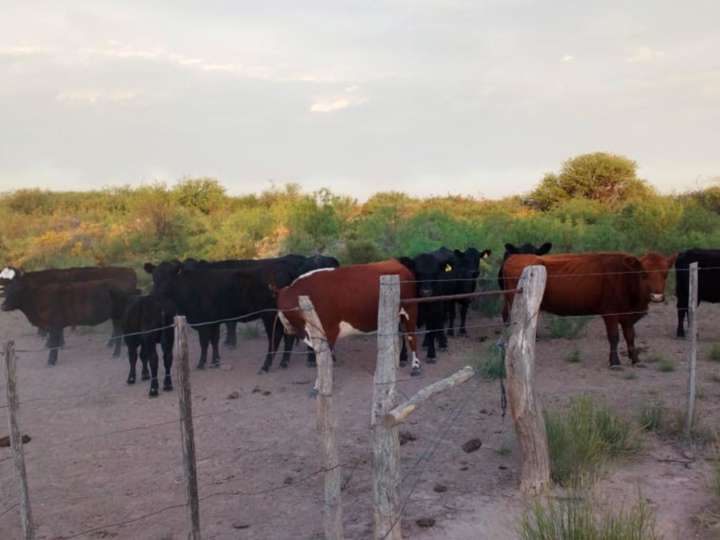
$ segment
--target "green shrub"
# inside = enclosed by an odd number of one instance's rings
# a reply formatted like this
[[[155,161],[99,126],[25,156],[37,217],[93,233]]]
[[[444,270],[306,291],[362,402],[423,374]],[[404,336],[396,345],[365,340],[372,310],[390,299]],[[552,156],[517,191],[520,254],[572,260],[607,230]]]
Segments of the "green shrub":
[[[607,510],[596,513],[597,505],[588,495],[571,493],[572,496],[557,500],[549,499],[536,501],[528,512],[524,515],[520,525],[520,539],[526,540],[658,540],[655,515],[642,498],[638,498],[636,503],[624,509],[615,511]]]
[[[553,315],[550,320],[549,330],[552,338],[576,339],[581,335],[591,320],[589,317],[572,318],[555,316]]]
[[[657,370],[661,372],[666,373],[675,371],[675,366],[674,362],[670,359],[665,357],[661,357],[657,363]]]
[[[710,360],[717,362],[720,362],[720,344],[714,344],[711,349],[708,356]]]
[[[659,432],[663,428],[667,413],[666,407],[660,402],[654,402],[644,406],[641,410],[638,417],[638,421],[641,427],[646,431]]]
[[[572,399],[567,411],[546,411],[545,417],[551,463],[551,475],[554,480],[564,486],[586,476],[594,477],[606,463],[610,459],[636,451],[641,445],[636,431],[631,423],[611,412],[606,405],[598,403],[590,396],[580,396]]]
[[[477,360],[475,367],[480,376],[488,380],[493,380],[506,377],[505,365],[504,350],[495,344],[493,345],[489,347],[485,356]]]
[[[575,349],[566,356],[565,360],[569,363],[580,363],[582,358],[579,349]]]

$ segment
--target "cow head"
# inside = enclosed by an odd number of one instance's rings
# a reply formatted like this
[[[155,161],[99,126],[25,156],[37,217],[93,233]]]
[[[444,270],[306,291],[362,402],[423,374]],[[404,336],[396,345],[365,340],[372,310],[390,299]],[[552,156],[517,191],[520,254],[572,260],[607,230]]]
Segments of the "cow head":
[[[14,279],[23,275],[23,271],[13,267],[9,266],[4,268],[0,272],[0,294],[4,294],[4,288]]]
[[[673,267],[677,255],[666,257],[657,253],[650,252],[638,259],[641,267],[643,279],[647,286],[651,302],[663,302],[664,298],[666,281],[669,270]]]
[[[157,296],[166,296],[183,268],[183,264],[177,260],[171,261],[164,261],[156,265],[147,262],[144,266],[144,270],[148,273],[152,275],[153,283],[153,288],[152,292]]]
[[[474,292],[476,283],[471,280],[476,280],[480,274],[480,262],[490,256],[492,252],[488,249],[481,252],[475,248],[471,247],[464,252],[457,250],[453,252],[455,261],[453,273],[453,276],[459,279],[457,292]]]
[[[412,271],[415,277],[418,296],[423,297],[433,296],[439,294],[441,286],[442,280],[446,279],[445,276],[453,271],[454,267],[454,258],[439,257],[434,254],[428,253],[418,255],[412,259],[405,257],[397,259],[403,264]]]
[[[552,243],[547,242],[538,247],[537,247],[530,243],[526,243],[516,246],[510,243],[505,243],[505,249],[504,260],[510,256],[516,254],[532,254],[540,256],[548,253],[552,248]]]
[[[28,287],[24,280],[20,277],[15,277],[7,283],[4,289],[5,295],[5,299],[0,308],[3,311],[13,311],[21,308],[23,304],[26,292]]]

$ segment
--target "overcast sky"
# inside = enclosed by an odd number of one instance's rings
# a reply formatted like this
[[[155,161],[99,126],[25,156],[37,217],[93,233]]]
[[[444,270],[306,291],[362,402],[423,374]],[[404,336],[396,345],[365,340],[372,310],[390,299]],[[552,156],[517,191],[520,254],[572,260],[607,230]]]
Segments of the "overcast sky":
[[[546,171],[557,170],[563,160],[579,153],[602,150],[624,154],[639,162],[641,175],[664,191],[694,187],[720,174],[720,3],[716,0],[684,2],[659,0],[611,1],[454,0],[322,1],[144,1],[64,0],[23,2],[0,0],[0,191],[33,186],[55,189],[86,189],[195,176],[216,176],[233,194],[254,191],[291,180],[310,190],[324,187],[363,198],[379,190],[401,190],[420,195],[452,193],[496,197],[530,190]]]

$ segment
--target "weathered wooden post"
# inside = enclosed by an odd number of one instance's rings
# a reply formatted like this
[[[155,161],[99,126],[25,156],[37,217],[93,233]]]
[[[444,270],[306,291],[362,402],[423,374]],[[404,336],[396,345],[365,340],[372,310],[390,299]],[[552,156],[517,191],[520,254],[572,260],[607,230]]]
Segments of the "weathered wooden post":
[[[398,275],[386,275],[380,277],[380,287],[378,313],[378,353],[374,379],[371,415],[371,432],[373,448],[373,494],[374,516],[374,540],[402,540],[398,491],[400,481],[399,466],[399,428],[397,424],[387,425],[384,420],[386,415],[393,409],[396,392],[396,367],[399,356],[399,335],[400,283]]]
[[[188,536],[189,540],[201,540],[199,503],[194,432],[192,413],[192,399],[190,381],[190,373],[189,354],[187,336],[187,322],[185,316],[176,316],[174,320],[174,333],[175,337],[174,350],[174,361],[178,391],[181,441],[186,485],[186,494],[191,530]]]
[[[321,322],[309,297],[305,296],[299,296],[299,303],[305,322],[305,329],[316,355],[318,372],[317,383],[317,425],[320,436],[325,477],[325,496],[323,512],[323,521],[326,540],[340,540],[344,538],[343,532],[341,491],[342,481],[336,438],[336,428],[337,424],[333,402],[332,390],[333,386],[333,363],[332,354]]]
[[[19,402],[16,379],[16,369],[15,346],[13,341],[7,341],[5,349],[6,385],[8,413],[9,434],[13,459],[20,486],[20,512],[23,535],[24,540],[33,540],[35,536],[29,495],[22,437],[19,427],[17,417]]]
[[[550,481],[550,464],[546,430],[541,408],[535,393],[534,385],[535,377],[535,349],[537,317],[545,289],[546,277],[546,270],[544,266],[531,266],[524,269],[515,294],[511,314],[511,320],[513,327],[506,354],[507,390],[510,407],[522,454],[521,479],[520,485],[521,491],[527,494],[536,494],[544,490]]]
[[[694,420],[696,391],[696,370],[697,348],[697,319],[696,315],[698,300],[698,262],[692,262],[689,267],[688,324],[690,335],[690,344],[688,352],[688,403],[686,425],[686,436],[690,437]]]

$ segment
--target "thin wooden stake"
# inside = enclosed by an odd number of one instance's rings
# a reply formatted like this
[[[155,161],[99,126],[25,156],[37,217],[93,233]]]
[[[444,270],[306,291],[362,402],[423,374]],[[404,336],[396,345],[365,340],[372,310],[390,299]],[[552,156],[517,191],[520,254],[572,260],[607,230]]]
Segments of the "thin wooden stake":
[[[513,330],[508,345],[506,357],[507,391],[510,408],[522,453],[521,480],[520,485],[521,491],[527,494],[538,494],[548,486],[550,481],[550,465],[546,430],[540,404],[536,396],[534,387],[535,377],[535,349],[537,317],[545,289],[546,277],[546,270],[544,266],[532,266],[524,268],[518,287],[520,291],[515,295],[511,315]]]
[[[318,372],[317,383],[317,425],[320,436],[325,474],[323,521],[326,540],[340,540],[344,538],[343,532],[342,505],[341,497],[342,477],[339,461],[336,437],[336,428],[337,424],[333,402],[332,390],[333,386],[333,357],[325,333],[320,320],[309,297],[300,295],[299,302],[305,321],[305,329],[316,355]]]
[[[398,275],[386,275],[380,277],[380,293],[378,309],[378,353],[374,380],[371,416],[371,429],[373,449],[373,493],[374,515],[374,540],[402,540],[398,491],[400,479],[399,469],[400,453],[398,425],[385,426],[384,417],[393,409],[396,393],[396,367],[399,355],[399,338],[398,334],[400,301],[400,284]]]
[[[12,455],[15,467],[20,484],[20,512],[23,535],[24,540],[33,540],[35,536],[29,494],[22,439],[17,417],[19,405],[19,399],[17,390],[15,348],[14,341],[7,341],[5,349],[6,385],[8,412],[8,422]]]
[[[193,419],[192,414],[192,399],[190,381],[190,366],[187,336],[187,324],[185,316],[176,316],[174,320],[175,343],[174,348],[174,364],[176,368],[176,376],[178,391],[181,441],[186,484],[186,494],[191,530],[188,536],[189,540],[201,540],[199,504]]]
[[[688,311],[688,323],[690,335],[690,345],[688,353],[688,404],[686,424],[686,436],[690,437],[694,420],[696,392],[696,370],[697,348],[697,320],[696,313],[698,301],[698,262],[692,262],[689,268],[689,288]]]

